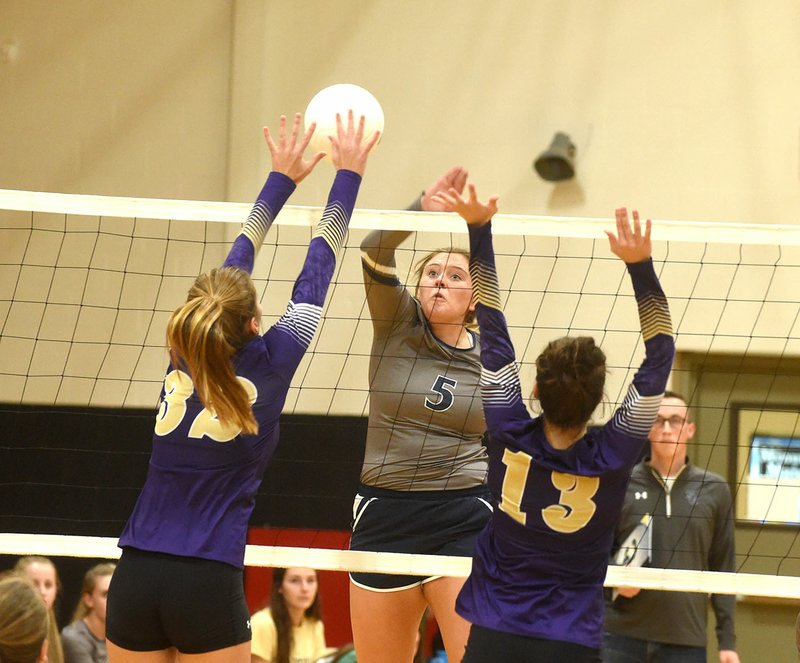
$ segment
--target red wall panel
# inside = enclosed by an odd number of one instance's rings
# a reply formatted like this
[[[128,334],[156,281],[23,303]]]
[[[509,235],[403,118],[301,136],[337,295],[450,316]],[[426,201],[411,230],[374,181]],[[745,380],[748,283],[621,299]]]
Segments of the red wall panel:
[[[349,614],[349,576],[346,572],[334,571],[319,571],[319,584],[327,645],[337,647],[352,642],[352,633]],[[248,544],[275,546],[287,546],[344,550],[348,548],[350,531],[308,530],[277,528],[250,528],[248,539]],[[264,567],[246,567],[244,577],[246,597],[251,614],[267,605],[269,601],[273,569]]]

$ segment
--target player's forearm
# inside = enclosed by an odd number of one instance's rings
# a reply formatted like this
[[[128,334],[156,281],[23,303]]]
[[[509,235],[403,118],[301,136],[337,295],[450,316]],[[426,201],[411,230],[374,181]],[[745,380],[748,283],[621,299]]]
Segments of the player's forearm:
[[[481,227],[473,226],[469,227],[470,249],[470,263],[469,267],[473,290],[473,297],[476,303],[476,312],[481,334],[481,363],[488,371],[497,371],[515,361],[515,355],[504,314],[501,310],[499,284],[496,270],[490,222]]]
[[[255,258],[271,225],[287,200],[296,187],[295,183],[287,176],[273,171],[268,177],[240,233],[234,241],[233,245],[225,261],[224,266],[236,266],[252,274]]]
[[[295,283],[291,299],[295,304],[304,303],[322,306],[335,268],[337,254],[344,243],[361,182],[361,176],[349,170],[339,170],[332,185],[326,206],[313,235],[301,273]]]
[[[638,307],[642,335],[645,343],[646,356],[634,379],[634,385],[641,396],[661,395],[665,389],[674,358],[675,347],[672,324],[667,300],[656,275],[652,261],[648,260],[627,265],[631,278]]]
[[[389,230],[373,230],[362,241],[360,246],[363,264],[365,271],[365,278],[372,278],[380,282],[397,279],[395,253],[398,246],[410,236],[412,232]]]
[[[395,252],[398,246],[410,236],[411,232],[375,230],[369,233],[360,244],[363,277],[370,314],[376,334],[382,334],[390,329],[399,312],[407,310],[410,304],[410,296],[397,274]]]
[[[514,350],[509,334],[505,317],[500,308],[499,282],[497,278],[490,223],[480,227],[469,226],[470,246],[470,272],[481,338],[481,361],[482,367],[480,381],[482,398],[487,425],[491,431],[503,426],[512,411],[518,416],[527,415],[522,402],[521,388]]]

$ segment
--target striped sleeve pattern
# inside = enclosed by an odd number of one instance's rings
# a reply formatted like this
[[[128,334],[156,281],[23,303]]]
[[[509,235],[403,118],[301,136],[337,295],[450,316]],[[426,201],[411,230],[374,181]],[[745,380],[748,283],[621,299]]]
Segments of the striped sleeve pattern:
[[[646,439],[657,414],[667,383],[674,358],[675,346],[668,304],[654,269],[651,259],[637,263],[627,264],[639,310],[640,321],[645,348],[645,357],[636,373],[624,401],[613,417],[613,425],[620,430],[641,439]]]
[[[478,312],[482,343],[480,388],[484,408],[508,408],[521,401],[521,386],[517,367],[501,308],[499,285],[491,238],[490,223],[480,228],[470,229],[470,240],[471,250],[469,270],[472,281],[473,292]],[[497,368],[492,368],[504,359],[511,359]]]
[[[290,300],[284,313],[279,320],[265,335],[271,350],[271,361],[274,369],[290,381],[312,340],[321,319],[324,302],[335,270],[338,250],[344,242],[350,217],[354,208],[361,181],[360,174],[340,168],[335,176],[324,212],[310,242],[302,268],[295,282]],[[286,344],[287,337],[292,340]]]
[[[275,326],[291,336],[296,342],[304,348],[308,348],[321,318],[322,310],[320,306],[311,304],[297,303],[290,301],[285,312],[278,321]]]
[[[518,371],[515,361],[496,371],[490,371],[486,367],[482,367],[480,379],[481,396],[484,407],[507,408],[522,401],[521,387],[518,375]]]
[[[481,334],[481,362],[483,369],[493,374],[502,374],[504,380],[510,378],[511,372],[502,372],[515,366],[515,354],[508,330],[506,320],[501,308],[499,285],[495,262],[491,229],[491,222],[479,227],[469,226],[470,250],[470,262],[469,267],[473,288],[473,293],[476,300],[476,312]]]
[[[256,250],[261,246],[268,230],[274,220],[275,216],[264,201],[258,200],[251,211],[245,224],[241,231],[251,242]]]
[[[488,263],[480,259],[480,257],[473,257],[470,262],[470,274],[472,279],[473,289],[473,293],[476,303],[478,303],[496,310],[501,310],[499,287],[496,269],[494,263]]]
[[[347,234],[350,214],[339,201],[333,200],[326,208],[313,234],[312,239],[320,237],[325,241],[334,253],[337,253],[343,245]]]
[[[480,383],[482,402],[490,437],[502,436],[511,423],[531,419],[524,405],[515,353],[501,305],[498,276],[496,271],[490,222],[481,227],[469,226],[470,246],[470,273],[476,305],[476,314],[480,328],[481,344],[481,370]]]
[[[251,274],[253,270],[255,258],[273,221],[296,187],[295,183],[286,175],[273,171],[269,176],[256,201],[242,229],[236,239],[224,263],[223,267],[237,267],[246,271]]]
[[[309,248],[300,274],[295,282],[291,298],[291,302],[322,306],[335,270],[338,251],[344,242],[362,178],[356,172],[340,169],[337,173],[331,188],[326,206],[309,243]]]
[[[639,438],[646,438],[657,415],[662,398],[662,394],[650,396],[641,396],[635,384],[631,384],[623,402],[615,414],[614,419],[616,428],[632,436]]]
[[[661,334],[672,336],[672,325],[671,318],[666,298],[662,293],[647,294],[637,301],[643,340],[648,341],[658,335]]]
[[[673,333],[671,318],[667,301],[654,270],[652,260],[649,259],[641,262],[628,264],[627,268],[631,277],[638,308],[643,339],[646,343],[661,334],[672,337]]]

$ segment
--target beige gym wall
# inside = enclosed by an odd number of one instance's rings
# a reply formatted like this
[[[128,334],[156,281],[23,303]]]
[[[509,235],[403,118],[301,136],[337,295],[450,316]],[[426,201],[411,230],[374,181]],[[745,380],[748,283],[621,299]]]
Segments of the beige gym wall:
[[[103,0],[0,0],[0,188],[73,193],[224,200],[229,116],[232,3],[228,1],[140,0],[133,2],[107,2]]]
[[[382,102],[387,120],[385,138],[370,163],[359,207],[401,208],[445,168],[457,162],[468,166],[481,193],[500,193],[503,213],[610,217],[617,204],[635,205],[655,218],[797,224],[800,210],[800,4],[795,0],[495,0],[138,0],[131,2],[96,0],[0,0],[0,188],[114,195],[252,201],[270,167],[260,128],[283,112],[302,110],[316,90],[336,82],[353,82],[369,88]],[[792,628],[797,606],[740,603],[738,628],[743,660],[794,661]],[[555,186],[538,179],[530,164],[558,129],[570,133],[577,146],[577,179]],[[299,204],[322,205],[332,176],[328,165],[323,163],[290,201]],[[740,554],[750,549],[752,531],[737,531]],[[724,447],[708,463],[724,472]],[[699,434],[707,439],[712,427],[704,424]]]
[[[794,224],[800,202],[800,6],[795,0],[638,2],[631,0],[372,1],[264,0],[110,3],[99,0],[3,0],[0,4],[0,187],[71,192],[250,201],[269,167],[259,128],[282,112],[301,110],[320,87],[347,80],[370,88],[382,102],[387,120],[385,139],[373,158],[359,206],[396,208],[452,163],[467,164],[482,192],[499,192],[503,211],[512,213],[608,216],[619,203],[637,205],[656,218],[714,219]],[[569,132],[577,146],[578,178],[557,186],[543,182],[532,171],[531,162],[558,129]],[[321,204],[331,173],[321,167],[293,198],[293,203]]]
[[[387,120],[384,142],[373,158],[359,205],[365,207],[398,208],[447,166],[459,162],[469,167],[480,191],[501,193],[501,211],[513,213],[609,216],[619,204],[637,205],[655,217],[794,223],[800,203],[800,5],[792,0],[760,2],[703,1],[658,2],[561,0],[441,1],[407,0],[403,2],[342,0],[335,2],[237,2],[236,49],[246,55],[235,59],[229,191],[233,199],[249,199],[262,176],[252,164],[259,157],[262,172],[268,163],[258,141],[257,124],[282,112],[301,110],[317,89],[336,82],[353,82],[369,88],[382,102]],[[557,186],[543,182],[532,171],[531,162],[558,129],[570,133],[577,146],[578,174],[575,181]],[[320,204],[329,176],[322,170],[298,193],[297,202]]]

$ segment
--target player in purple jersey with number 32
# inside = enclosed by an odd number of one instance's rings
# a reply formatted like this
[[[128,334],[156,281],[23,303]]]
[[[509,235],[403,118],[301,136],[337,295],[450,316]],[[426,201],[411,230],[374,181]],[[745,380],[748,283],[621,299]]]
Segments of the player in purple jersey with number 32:
[[[674,343],[668,306],[651,261],[650,220],[643,234],[637,211],[633,213],[632,229],[625,208],[616,211],[616,233],[607,232],[612,252],[626,262],[638,307],[646,355],[621,405],[604,426],[588,431],[589,418],[602,398],[606,371],[605,355],[590,337],[564,337],[551,342],[538,357],[534,397],[540,401],[542,416],[531,417],[524,404],[515,356],[501,305],[493,248],[490,222],[497,210],[497,196],[481,204],[471,184],[467,201],[452,189],[437,196],[447,209],[457,212],[468,222],[471,254],[470,265],[481,337],[481,389],[489,439],[489,485],[498,506],[477,541],[471,574],[457,600],[456,610],[472,624],[463,663],[535,661],[539,663],[599,663],[604,610],[602,589],[614,534],[614,526],[623,504],[628,478],[655,419],[673,361]]]
[[[351,111],[345,121],[337,117],[337,136],[331,138],[331,156],[337,171],[323,215],[310,241],[305,263],[296,281],[288,307],[277,323],[261,335],[261,310],[250,274],[267,230],[297,184],[308,175],[325,153],[317,153],[307,160],[302,156],[315,127],[299,139],[301,116],[295,115],[290,136],[282,116],[277,144],[265,127],[273,168],[250,215],[222,267],[198,276],[186,301],[172,313],[166,330],[171,359],[162,391],[146,483],[119,541],[124,551],[108,592],[107,643],[110,663],[173,663],[176,653],[197,663],[249,663],[251,634],[248,609],[243,591],[242,570],[248,522],[262,476],[278,441],[278,421],[293,376],[317,328],[339,249],[343,243],[370,150],[378,139],[377,132],[364,141],[364,117],[356,124]]]

